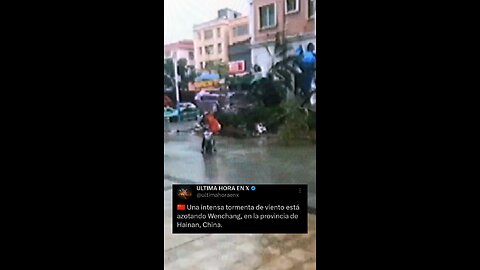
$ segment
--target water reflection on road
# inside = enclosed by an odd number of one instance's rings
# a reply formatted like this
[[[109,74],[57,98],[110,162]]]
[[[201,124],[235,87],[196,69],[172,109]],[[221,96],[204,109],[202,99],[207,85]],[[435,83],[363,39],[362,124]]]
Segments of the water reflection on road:
[[[218,150],[217,154],[204,156],[200,153],[201,137],[190,132],[170,133],[164,139],[164,164],[165,176],[201,183],[280,183],[284,184],[295,183],[309,184],[309,205],[313,206],[315,201],[316,175],[316,153],[314,145],[296,146],[288,147],[270,143],[267,138],[255,139],[237,139],[221,137],[216,137]]]

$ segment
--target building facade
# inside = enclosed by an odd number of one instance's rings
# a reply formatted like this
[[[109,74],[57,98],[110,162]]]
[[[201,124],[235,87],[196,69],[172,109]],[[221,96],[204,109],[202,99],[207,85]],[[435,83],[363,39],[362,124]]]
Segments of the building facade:
[[[187,60],[187,65],[190,66],[195,66],[194,43],[192,40],[183,40],[181,41],[164,45],[164,59],[174,59],[178,60],[183,58]]]
[[[194,46],[194,55],[196,62],[195,69],[204,69],[208,63],[220,62],[229,63],[229,46],[239,42],[243,41],[249,37],[248,17],[242,17],[241,14],[230,9],[223,9],[218,11],[218,15],[216,19],[194,26],[194,38],[193,42]]]
[[[315,9],[315,0],[250,0],[250,32],[252,33],[251,42],[251,46],[252,50],[251,59],[253,65],[258,64],[264,72],[269,69],[272,64],[272,59],[265,47],[266,44],[270,51],[274,52],[274,44],[276,33],[284,31],[291,47],[292,51],[302,45],[305,50],[308,43],[316,44]]]
[[[229,46],[229,68],[230,74],[235,75],[239,75],[244,74],[250,71],[252,67],[251,61],[251,57],[250,38],[233,44]]]

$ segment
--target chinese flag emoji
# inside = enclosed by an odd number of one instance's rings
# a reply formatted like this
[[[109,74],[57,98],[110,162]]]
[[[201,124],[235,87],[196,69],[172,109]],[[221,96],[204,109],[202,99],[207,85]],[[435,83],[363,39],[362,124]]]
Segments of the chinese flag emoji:
[[[184,204],[178,204],[177,206],[177,210],[182,211],[186,209],[186,205]]]

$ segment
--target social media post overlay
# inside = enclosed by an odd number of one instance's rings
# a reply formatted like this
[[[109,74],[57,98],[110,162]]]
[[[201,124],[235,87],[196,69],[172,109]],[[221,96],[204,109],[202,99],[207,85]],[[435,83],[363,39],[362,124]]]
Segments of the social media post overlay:
[[[307,202],[308,190],[306,185],[250,184],[252,185],[240,184],[218,185],[204,184],[206,185],[172,185],[173,199],[172,234],[237,234],[246,233],[250,234],[263,233],[273,233],[277,234],[286,233],[308,233],[308,223]]]

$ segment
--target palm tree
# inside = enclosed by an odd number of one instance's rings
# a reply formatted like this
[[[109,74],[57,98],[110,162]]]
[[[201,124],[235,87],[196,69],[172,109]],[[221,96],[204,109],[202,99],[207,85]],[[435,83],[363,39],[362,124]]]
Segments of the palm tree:
[[[189,82],[193,82],[196,76],[195,72],[189,71],[188,63],[187,59],[183,58],[182,58],[177,61],[177,65],[179,76],[179,89],[182,90],[187,90],[188,88],[188,84]],[[175,76],[174,64],[172,59],[166,59],[164,62],[164,77],[168,78],[167,80],[169,86],[170,82],[172,82],[172,86],[175,86],[174,80]]]
[[[303,109],[305,104],[310,103],[310,96],[305,97],[300,95],[302,82],[304,79],[302,72],[302,66],[301,59],[298,55],[288,53],[293,50],[286,38],[285,30],[276,33],[274,49],[272,53],[267,44],[265,47],[271,58],[271,66],[267,74],[267,78],[263,79],[263,83],[258,83],[254,90],[256,96],[266,98],[267,95],[266,90],[270,96],[277,96],[276,100],[271,102],[278,104],[278,100],[280,97],[287,99],[289,93],[296,99],[299,106]],[[310,105],[307,109],[312,109]]]
[[[212,70],[216,72],[217,72],[221,79],[222,78],[226,78],[228,75],[228,65],[225,63],[219,61],[215,61],[213,62],[207,62],[206,65],[206,69],[208,70]]]
[[[286,39],[284,30],[276,34],[274,52],[271,52],[267,44],[265,48],[269,54],[272,60],[271,62],[271,66],[267,73],[267,78],[264,78],[256,82],[252,92],[252,95],[261,100],[265,106],[274,106],[278,105],[287,98],[287,94],[289,93],[297,94],[296,78],[300,78],[301,70],[299,67],[299,60],[297,55],[288,55],[291,48]]]

